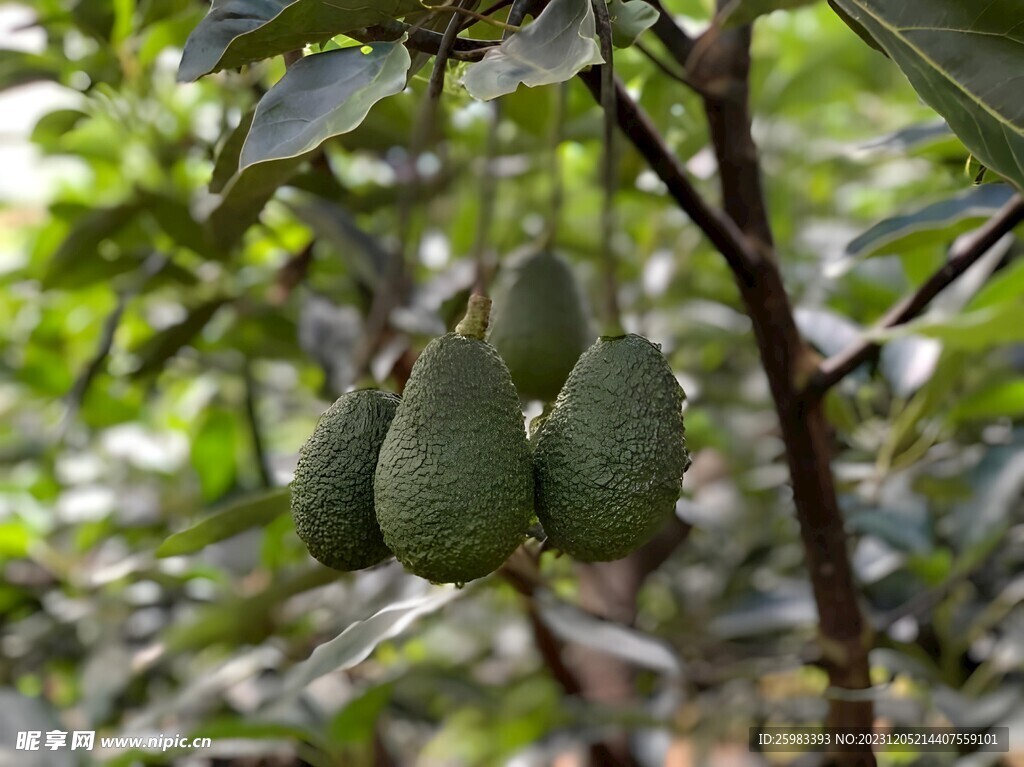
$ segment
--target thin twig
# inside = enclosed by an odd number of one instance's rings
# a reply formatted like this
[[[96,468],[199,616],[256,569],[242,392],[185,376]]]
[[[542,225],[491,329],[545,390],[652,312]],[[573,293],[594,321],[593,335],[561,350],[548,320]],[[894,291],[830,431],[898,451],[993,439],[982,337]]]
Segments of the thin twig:
[[[515,32],[519,31],[519,27],[514,25],[491,18],[486,14],[473,11],[458,5],[439,5],[435,6],[425,5],[424,7],[433,12],[450,12],[457,16],[461,15],[466,16],[478,22],[484,23],[507,31]],[[461,31],[461,23],[459,23],[459,31]]]
[[[564,182],[562,174],[562,164],[560,154],[560,149],[563,139],[563,125],[566,112],[568,93],[568,83],[561,83],[557,89],[557,100],[549,139],[551,190],[551,196],[547,214],[547,220],[545,230],[540,239],[543,248],[548,248],[553,245],[559,229],[564,201]]]
[[[673,68],[663,61],[648,47],[643,43],[638,41],[633,45],[660,70],[664,74],[670,78],[677,81],[693,90],[699,94],[704,95],[704,91],[695,83],[684,74],[676,71]]]
[[[473,292],[480,295],[488,295],[488,268],[486,252],[493,221],[497,197],[497,174],[492,171],[492,166],[498,154],[499,137],[501,118],[500,101],[495,100],[491,106],[491,122],[488,128],[484,157],[479,158],[481,171],[478,216],[472,254],[476,267],[476,274]]]
[[[436,55],[440,50],[443,37],[440,33],[412,26],[399,21],[387,20],[374,25],[349,32],[348,36],[361,42],[396,41],[407,35],[407,43],[409,47],[420,52]],[[499,45],[498,41],[463,38],[457,38],[449,53],[449,58],[462,61],[479,61],[488,50]]]
[[[418,155],[424,148],[433,144],[438,132],[437,125],[440,99],[443,92],[448,60],[460,30],[460,24],[458,14],[453,13],[441,40],[435,59],[421,116],[421,123],[418,135],[420,140],[416,141],[415,154]],[[462,6],[443,6],[447,8],[458,8]],[[469,0],[461,0],[468,4]]]
[[[961,244],[942,267],[935,272],[916,292],[900,301],[887,312],[875,326],[876,331],[890,329],[905,323],[918,316],[938,294],[961,276],[1004,236],[1024,220],[1024,199],[1018,194],[1006,204],[987,222]],[[822,362],[817,372],[811,376],[804,393],[811,400],[820,399],[827,391],[875,353],[879,347],[869,333],[844,350]]]
[[[253,450],[262,487],[268,489],[273,487],[273,477],[264,446],[257,410],[258,386],[253,374],[251,361],[247,358],[244,362],[242,372],[245,389],[245,406],[246,416],[249,426]]]
[[[663,6],[659,0],[645,0],[659,11],[659,17],[652,28],[653,32],[681,66],[686,69],[687,61],[696,46],[696,41],[675,23],[671,15]]]
[[[602,241],[601,245],[604,277],[605,318],[606,330],[611,335],[622,333],[621,316],[618,298],[617,265],[614,243],[616,228],[614,199],[617,185],[615,144],[617,112],[616,107],[616,85],[613,61],[614,54],[611,23],[606,0],[592,0],[596,20],[601,52],[604,62],[600,67],[600,99],[604,121],[604,153],[602,167],[602,182],[604,194],[602,217]]]
[[[104,322],[96,350],[77,378],[66,396],[66,409],[57,428],[57,442],[62,441],[69,427],[76,417],[93,382],[105,366],[113,346],[115,335],[128,303],[134,296],[138,294],[149,280],[165,268],[169,262],[169,258],[163,254],[153,253],[142,264],[127,287],[118,292],[116,305]]]

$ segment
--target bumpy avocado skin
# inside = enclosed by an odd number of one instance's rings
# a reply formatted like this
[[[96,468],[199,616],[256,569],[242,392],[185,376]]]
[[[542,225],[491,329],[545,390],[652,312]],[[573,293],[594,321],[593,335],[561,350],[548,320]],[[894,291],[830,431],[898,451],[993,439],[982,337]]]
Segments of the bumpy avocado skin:
[[[523,398],[550,402],[554,400],[577,360],[594,338],[582,293],[569,264],[560,255],[543,251],[514,259],[502,267],[493,291],[494,305],[488,339],[506,362],[517,390]]]
[[[533,485],[531,461],[519,400],[506,367],[494,349],[484,341],[449,333],[429,343],[415,363],[395,419],[381,448],[374,484],[377,517],[387,545],[410,572],[434,582],[464,583],[495,571],[523,540],[532,515]]]
[[[322,415],[314,431],[301,450],[292,485],[291,506],[297,534],[306,545],[311,555],[326,566],[343,571],[354,571],[374,565],[391,555],[383,539],[374,510],[373,481],[379,450],[401,400],[394,394],[373,390],[345,393]]]
[[[624,557],[648,540],[674,509],[685,470],[689,467],[681,408],[685,396],[658,347],[638,335],[600,339],[581,356],[537,436],[534,458],[537,514],[552,546],[584,562],[608,561]]]

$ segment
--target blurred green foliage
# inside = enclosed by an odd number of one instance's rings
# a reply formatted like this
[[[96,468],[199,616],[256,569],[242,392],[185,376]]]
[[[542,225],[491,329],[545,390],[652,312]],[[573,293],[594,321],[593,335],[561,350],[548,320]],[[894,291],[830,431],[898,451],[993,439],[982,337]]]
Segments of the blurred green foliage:
[[[369,764],[385,750],[402,762],[477,765],[527,758],[543,761],[628,730],[653,764],[671,741],[688,743],[710,765],[719,743],[745,742],[747,725],[820,718],[826,676],[802,663],[816,625],[772,404],[731,273],[634,152],[622,146],[617,165],[618,275],[624,325],[660,343],[688,393],[686,421],[695,459],[679,510],[695,531],[641,591],[634,628],[564,618],[561,638],[620,658],[633,640],[672,651],[682,671],[641,668],[629,706],[608,706],[563,693],[538,654],[526,603],[499,577],[450,595],[404,574],[393,564],[348,578],[315,566],[294,535],[283,498],[299,448],[330,399],[358,382],[398,390],[416,353],[460,314],[479,254],[493,263],[556,225],[554,245],[569,258],[600,307],[601,114],[579,82],[515,91],[494,112],[455,84],[466,65],[454,65],[441,109],[443,145],[415,165],[410,148],[430,69],[421,69],[404,91],[374,106],[360,126],[298,159],[263,163],[236,177],[237,160],[256,102],[286,71],[280,57],[182,85],[174,77],[186,38],[204,16],[203,5],[183,0],[37,1],[27,18],[43,43],[28,51],[0,51],[1,99],[50,80],[61,88],[61,106],[41,116],[30,136],[36,167],[65,169],[37,201],[12,196],[0,211],[0,702],[22,728],[98,729],[101,734],[172,732],[214,736],[218,759],[255,754],[316,765]],[[880,635],[872,663],[880,685],[878,711],[890,721],[1014,726],[1024,715],[1024,620],[1022,570],[1024,274],[1020,241],[1010,237],[906,331],[829,395],[837,477],[866,608]],[[963,199],[1004,194],[1006,186],[969,188],[968,151],[921,101],[895,65],[861,42],[824,3],[760,17],[755,27],[752,105],[775,235],[805,335],[825,354],[841,349],[943,262],[952,240],[985,217]],[[616,70],[710,199],[718,193],[700,99],[632,47],[616,51]],[[375,298],[403,255],[408,269],[390,325],[367,355]],[[568,559],[542,558],[542,578],[557,601],[578,603],[578,577]],[[289,674],[307,674],[327,640],[341,641],[314,681],[282,696]],[[697,30],[710,20],[709,2],[666,0],[665,6]],[[92,753],[96,762],[168,764],[184,755]],[[884,220],[909,235],[874,239],[870,254],[849,245]],[[484,177],[496,179],[490,230],[479,234]],[[13,745],[0,726],[0,757]]]

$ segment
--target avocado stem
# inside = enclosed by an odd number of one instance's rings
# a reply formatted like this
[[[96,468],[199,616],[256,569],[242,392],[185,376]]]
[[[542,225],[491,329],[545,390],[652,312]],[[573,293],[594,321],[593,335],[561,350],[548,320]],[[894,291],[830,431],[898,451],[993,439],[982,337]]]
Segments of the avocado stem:
[[[480,340],[484,340],[488,326],[491,307],[492,303],[491,299],[482,295],[474,294],[470,296],[466,313],[464,317],[456,327],[455,332],[460,335]]]

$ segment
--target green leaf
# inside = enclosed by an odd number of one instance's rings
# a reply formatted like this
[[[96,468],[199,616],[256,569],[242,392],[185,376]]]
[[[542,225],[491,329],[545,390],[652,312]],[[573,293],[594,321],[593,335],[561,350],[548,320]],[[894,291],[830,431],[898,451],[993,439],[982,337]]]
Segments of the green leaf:
[[[288,182],[306,158],[306,156],[277,161],[260,163],[235,174],[224,189],[219,203],[203,224],[212,243],[223,258],[227,257],[245,233],[258,219],[263,209],[279,188]]]
[[[280,488],[268,492],[247,496],[231,502],[200,521],[193,526],[168,537],[156,551],[159,558],[192,554],[211,544],[231,537],[246,530],[268,524],[289,511],[290,501],[290,489]]]
[[[325,41],[334,36],[423,9],[418,0],[291,0],[214,0],[210,12],[188,37],[178,72],[178,81],[193,81],[206,74],[224,69],[236,68],[248,63],[302,48],[309,43]]]
[[[896,131],[871,141],[864,145],[864,149],[890,152],[896,155],[903,155],[944,142],[957,141],[945,121],[938,121],[925,124],[915,125]]]
[[[751,23],[761,16],[777,10],[790,10],[812,4],[818,0],[732,0],[723,6],[716,16],[716,23],[723,28],[733,28]]]
[[[880,509],[865,509],[849,514],[847,525],[850,532],[871,535],[886,543],[895,550],[910,553],[928,553],[933,545],[927,514],[919,514],[912,510]]]
[[[238,125],[230,133],[222,145],[217,155],[209,187],[210,193],[222,193],[226,187],[239,170],[239,160],[242,148],[251,126],[255,112],[255,106],[243,115]]]
[[[198,431],[192,439],[191,448],[191,462],[199,477],[204,500],[210,502],[219,499],[234,483],[236,475],[236,447],[239,435],[238,417],[230,411],[214,407],[206,412]]]
[[[1021,106],[1019,73],[1024,69],[1024,29],[1020,0],[994,0],[982,4],[951,0],[834,0],[834,5],[842,10],[884,48],[925,102],[941,115],[980,162],[1024,190],[1024,110]]]
[[[0,91],[41,80],[58,80],[60,75],[60,66],[53,60],[36,54],[14,50],[0,50]]]
[[[383,684],[371,688],[342,708],[327,725],[327,735],[331,743],[342,744],[361,743],[368,742],[373,736],[375,726],[382,712],[392,700],[393,684]]]
[[[885,253],[894,253],[928,244],[950,242],[959,234],[975,226],[998,211],[1014,194],[1013,188],[1003,183],[972,188],[951,198],[932,203],[911,213],[900,215],[880,222],[847,244],[846,254],[852,257],[864,257]]]
[[[260,162],[298,157],[316,148],[327,139],[350,131],[359,125],[376,102],[404,89],[411,58],[401,42],[391,42],[334,50],[308,56],[293,65],[259,102],[250,130],[241,151],[240,165],[242,169]]]
[[[1024,380],[1002,382],[986,388],[958,400],[948,414],[949,419],[954,422],[993,419],[1004,417],[1016,418],[1024,415]]]
[[[205,302],[192,309],[182,321],[156,333],[135,350],[135,354],[140,357],[140,364],[132,375],[138,378],[158,372],[168,360],[189,343],[201,332],[217,312],[228,300],[222,297]]]
[[[301,725],[262,720],[222,718],[203,724],[191,733],[190,738],[232,739],[255,740],[292,740],[299,743],[306,742],[321,744],[321,739],[315,731],[301,727]]]
[[[26,524],[19,520],[8,520],[0,523],[0,557],[21,558],[27,556],[29,547],[34,537]]]
[[[43,289],[60,288],[74,283],[80,271],[91,263],[102,258],[98,252],[101,243],[113,236],[137,216],[143,206],[141,200],[134,200],[113,207],[94,209],[78,220],[50,260],[42,280]]]
[[[975,351],[1006,344],[1024,343],[1024,301],[1020,300],[939,319],[924,318],[892,330],[877,332],[871,335],[880,340],[912,334],[917,334],[939,339],[947,349]]]
[[[147,212],[152,215],[162,230],[178,245],[188,249],[197,254],[213,260],[219,260],[219,254],[213,247],[203,226],[195,220],[187,204],[164,194],[148,191],[140,191],[140,197],[146,205]]]
[[[968,305],[969,309],[978,309],[1018,300],[1024,295],[1024,260],[1017,260],[994,274],[970,301]]]
[[[312,229],[317,237],[329,242],[342,258],[358,281],[371,289],[376,289],[392,255],[371,235],[362,230],[348,211],[341,206],[324,199],[304,195],[301,199],[291,202],[289,206],[300,220]]]
[[[613,44],[620,48],[627,48],[635,44],[640,35],[656,23],[660,14],[656,8],[644,0],[611,0],[609,7],[612,25],[612,32]]]
[[[450,601],[468,590],[451,587],[435,587],[422,596],[385,607],[365,620],[353,623],[334,639],[318,646],[308,659],[290,670],[284,681],[284,694],[294,693],[301,690],[314,680],[330,672],[350,668],[365,660],[380,643],[401,634],[419,617],[437,611]]]
[[[81,111],[74,109],[58,109],[43,115],[34,126],[31,136],[31,141],[48,153],[56,154],[67,152],[65,135],[76,127],[82,120],[87,119],[88,115]]]
[[[543,621],[555,635],[565,640],[598,650],[640,667],[650,669],[670,677],[678,676],[682,670],[676,655],[668,644],[661,639],[631,627],[598,618],[543,591],[537,599]]]
[[[596,24],[591,3],[574,0],[553,0],[535,21],[510,37],[498,47],[489,51],[481,61],[467,66],[463,82],[471,95],[482,100],[489,100],[513,92],[522,84],[532,87],[568,81],[586,66],[604,63],[596,38]]]

